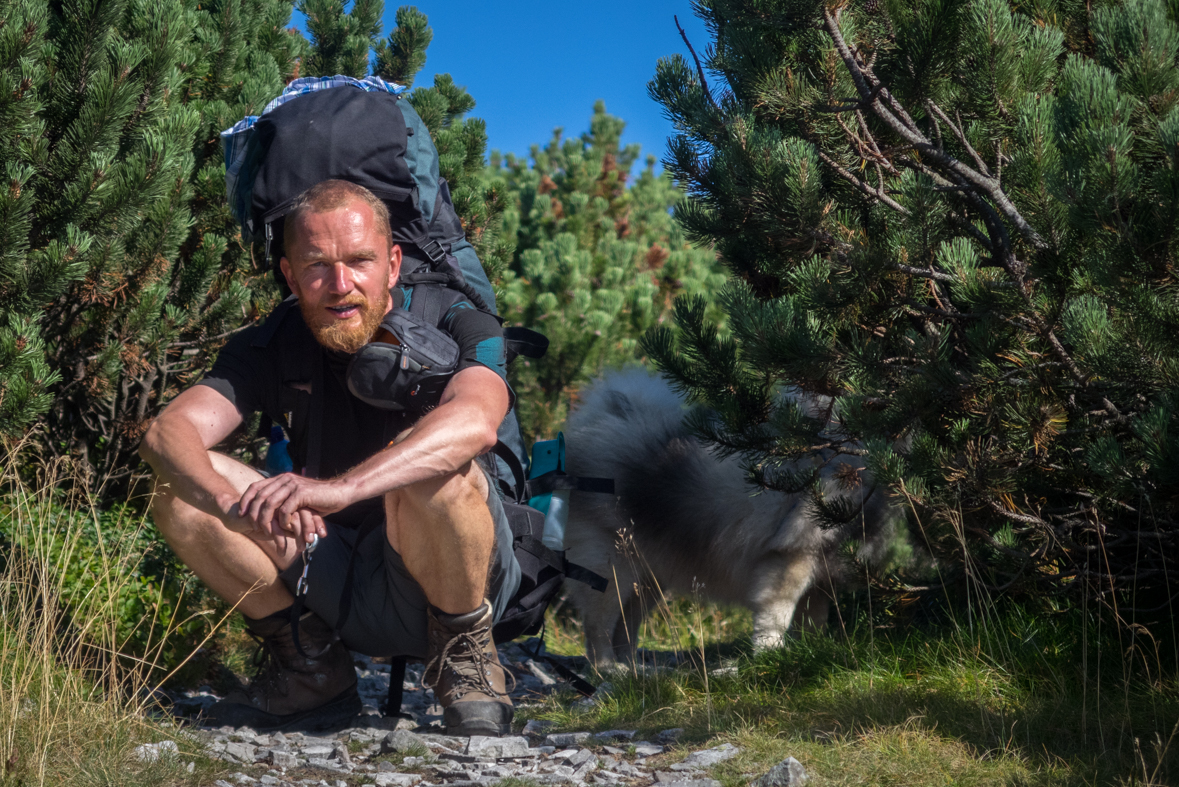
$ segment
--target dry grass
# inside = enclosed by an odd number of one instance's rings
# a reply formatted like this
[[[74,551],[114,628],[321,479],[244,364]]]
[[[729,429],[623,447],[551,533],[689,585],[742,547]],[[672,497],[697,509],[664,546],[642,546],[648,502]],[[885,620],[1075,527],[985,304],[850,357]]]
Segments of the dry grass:
[[[121,605],[129,596],[128,584],[140,581],[136,570],[142,554],[129,550],[94,548],[92,539],[81,539],[81,523],[96,515],[85,499],[75,500],[63,510],[55,472],[41,474],[47,480],[33,489],[19,481],[11,461],[3,468],[0,527],[7,536],[0,550],[0,785],[194,785],[211,781],[210,775],[222,768],[200,754],[200,746],[173,726],[152,719],[149,687],[165,677],[158,664],[167,644],[168,631],[149,641],[145,656],[126,656],[124,645],[135,632],[120,631]],[[134,751],[138,744],[174,740],[181,754],[143,763]],[[131,542],[144,521],[123,521]],[[62,566],[84,564],[83,574],[67,575]]]

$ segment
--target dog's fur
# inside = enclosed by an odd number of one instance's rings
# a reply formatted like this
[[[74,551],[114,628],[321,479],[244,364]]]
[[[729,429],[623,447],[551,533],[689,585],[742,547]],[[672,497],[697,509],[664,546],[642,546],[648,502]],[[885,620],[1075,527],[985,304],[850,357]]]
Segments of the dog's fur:
[[[684,403],[665,380],[636,369],[609,374],[586,389],[566,428],[567,468],[571,475],[615,479],[615,495],[573,492],[565,537],[568,559],[609,579],[605,594],[574,582],[568,585],[572,599],[582,613],[588,658],[599,668],[634,659],[638,629],[652,601],[661,593],[696,594],[709,601],[745,605],[754,612],[754,647],[778,646],[796,615],[801,625],[823,626],[842,566],[836,550],[852,534],[869,546],[880,539],[889,507],[882,492],[872,491],[866,479],[843,490],[833,477],[841,465],[863,468],[856,456],[827,457],[820,470],[827,493],[869,495],[852,527],[824,530],[817,525],[804,495],[757,491],[748,484],[738,458],[719,459],[683,425]]]

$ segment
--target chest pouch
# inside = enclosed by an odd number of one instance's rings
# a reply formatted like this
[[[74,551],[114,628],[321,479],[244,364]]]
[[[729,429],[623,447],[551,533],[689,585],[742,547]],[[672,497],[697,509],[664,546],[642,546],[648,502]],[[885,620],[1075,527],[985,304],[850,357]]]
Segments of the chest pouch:
[[[361,348],[350,361],[346,377],[347,387],[354,396],[372,406],[386,410],[408,410],[412,412],[425,413],[437,406],[446,385],[457,369],[460,358],[459,346],[450,335],[402,308],[393,308],[382,321],[373,341]]]

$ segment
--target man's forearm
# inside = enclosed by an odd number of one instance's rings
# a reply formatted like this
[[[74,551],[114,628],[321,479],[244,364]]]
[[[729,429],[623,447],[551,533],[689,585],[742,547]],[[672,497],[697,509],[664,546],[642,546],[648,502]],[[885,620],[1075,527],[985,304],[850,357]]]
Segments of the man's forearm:
[[[162,415],[149,429],[140,447],[140,455],[153,469],[160,481],[168,484],[172,493],[185,502],[203,512],[224,519],[239,496],[228,480],[214,469],[198,430],[184,418],[168,418]]]
[[[347,486],[351,500],[361,500],[380,496],[387,492],[420,482],[454,473],[495,445],[494,430],[489,433],[481,412],[468,412],[464,404],[454,403],[441,406],[419,420],[405,439],[388,447],[338,478],[338,482]]]

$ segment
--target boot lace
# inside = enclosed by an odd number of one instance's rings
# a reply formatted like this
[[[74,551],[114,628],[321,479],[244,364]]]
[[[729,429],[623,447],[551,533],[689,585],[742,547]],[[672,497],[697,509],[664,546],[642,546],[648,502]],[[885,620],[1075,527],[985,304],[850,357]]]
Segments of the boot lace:
[[[512,672],[491,659],[486,652],[482,643],[490,637],[490,627],[486,626],[457,634],[448,641],[439,654],[426,665],[422,680],[423,684],[436,692],[445,670],[450,670],[454,677],[453,691],[456,698],[472,691],[480,692],[495,697],[504,696],[516,688],[516,681]],[[501,669],[505,676],[505,683],[510,680],[505,692],[500,692],[493,687],[488,677],[489,667],[493,664]]]
[[[254,671],[245,690],[249,695],[255,692],[266,694],[276,691],[286,694],[279,677],[283,670],[282,662],[271,639],[257,634],[247,629],[246,633],[254,640],[257,646],[252,657]]]

